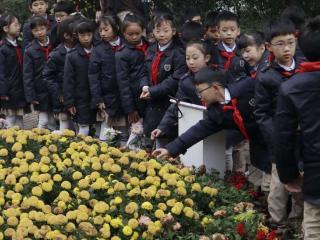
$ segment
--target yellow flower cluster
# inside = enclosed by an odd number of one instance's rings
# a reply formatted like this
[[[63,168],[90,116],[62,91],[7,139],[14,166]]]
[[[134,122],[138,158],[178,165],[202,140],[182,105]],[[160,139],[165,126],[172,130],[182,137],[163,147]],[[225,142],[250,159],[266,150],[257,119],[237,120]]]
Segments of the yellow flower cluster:
[[[165,230],[167,218],[176,226],[186,222],[186,229],[191,222],[200,219],[200,215],[197,211],[200,203],[194,202],[193,197],[205,195],[209,198],[214,198],[218,193],[217,189],[202,185],[196,182],[196,178],[188,168],[180,168],[169,163],[164,163],[154,159],[148,159],[146,151],[132,152],[123,152],[118,149],[90,137],[75,136],[74,132],[66,130],[60,134],[50,134],[48,130],[38,129],[27,131],[15,128],[6,130],[0,130],[0,206],[1,210],[0,219],[0,227],[3,231],[0,235],[0,239],[6,238],[19,239],[113,239],[154,239]]]

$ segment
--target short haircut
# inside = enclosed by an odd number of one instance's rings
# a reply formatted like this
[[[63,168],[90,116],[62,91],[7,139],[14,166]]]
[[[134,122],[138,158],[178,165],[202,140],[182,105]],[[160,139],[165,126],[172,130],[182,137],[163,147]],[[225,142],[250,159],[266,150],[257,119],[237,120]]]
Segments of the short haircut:
[[[91,32],[92,33],[94,33],[95,29],[93,22],[87,19],[83,20],[81,20],[77,22],[74,29],[74,33],[78,34]]]
[[[75,5],[70,1],[60,1],[55,5],[54,9],[54,13],[59,12],[64,12],[68,14],[69,15],[74,12],[75,12]]]
[[[129,25],[133,23],[138,24],[143,30],[145,27],[145,26],[143,18],[138,15],[132,13],[128,13],[130,14],[127,14],[122,23],[121,28],[122,33],[124,33],[126,29]]]
[[[207,30],[210,27],[216,27],[217,25],[217,18],[219,14],[219,12],[217,11],[209,11],[206,16],[204,23],[204,26]]]
[[[291,34],[295,35],[296,31],[294,24],[289,20],[284,18],[282,18],[278,19],[269,21],[265,27],[265,34],[266,40],[267,42],[271,42],[273,38],[277,37],[278,36],[282,36]]]
[[[237,46],[239,49],[243,49],[248,47],[249,46],[253,46],[255,45],[260,46],[264,44],[265,44],[265,38],[263,32],[254,30],[250,32],[241,34],[238,40],[237,41]]]
[[[46,19],[40,16],[34,16],[30,18],[30,28],[31,30],[36,28],[37,27],[43,26],[48,27],[48,23]]]
[[[192,18],[196,16],[201,16],[200,12],[196,8],[190,7],[191,8],[187,8],[184,12],[184,22],[187,21],[192,21]]]
[[[236,22],[238,26],[240,25],[238,16],[234,13],[229,11],[224,11],[226,10],[222,11],[218,14],[217,19],[217,26],[219,26],[222,21],[231,21]]]
[[[57,32],[60,40],[63,42],[65,41],[65,39],[64,35],[66,34],[70,36],[73,36],[74,30],[74,26],[75,22],[74,18],[69,18],[63,21],[58,25],[58,29]]]
[[[48,3],[48,0],[28,0],[29,6],[31,6],[34,2],[38,1],[42,1]]]
[[[302,30],[300,34],[299,40],[299,44],[301,49],[305,56],[309,61],[320,61],[320,53],[319,48],[320,50],[320,15],[319,15],[314,18],[310,20]]]
[[[292,21],[295,26],[296,30],[300,30],[303,25],[305,24],[306,16],[305,12],[302,8],[295,5],[290,5],[283,10],[281,14],[281,18],[286,18]]]
[[[116,14],[110,11],[107,11],[106,13],[101,16],[98,23],[100,27],[100,25],[101,23],[110,25],[112,29],[114,34],[117,36],[121,35],[120,34],[120,21]]]
[[[190,42],[191,41],[201,40],[203,38],[204,32],[201,24],[197,22],[190,21],[185,23],[184,23],[181,29],[181,40],[186,43]]]
[[[210,84],[215,84],[215,83],[220,85],[223,87],[225,87],[227,83],[226,82],[226,75],[223,71],[219,70],[215,70],[209,67],[205,67],[197,72],[195,75],[194,80],[194,84],[196,85],[205,83]]]

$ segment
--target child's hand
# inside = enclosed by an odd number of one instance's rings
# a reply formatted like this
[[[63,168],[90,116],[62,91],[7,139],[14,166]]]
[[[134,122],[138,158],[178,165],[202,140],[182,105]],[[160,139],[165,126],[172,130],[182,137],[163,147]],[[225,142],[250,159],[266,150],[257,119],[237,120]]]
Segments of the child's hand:
[[[140,99],[146,100],[150,100],[151,99],[151,95],[149,89],[149,87],[147,86],[145,86],[142,88],[142,92],[140,96]]]
[[[162,131],[160,129],[156,129],[152,131],[151,134],[151,139],[153,140],[157,138],[161,135]]]
[[[76,109],[77,108],[73,106],[73,107],[68,108],[68,110],[72,116],[76,115],[76,111],[77,113]]]
[[[37,105],[39,104],[39,101],[35,100],[30,103]]]
[[[104,103],[102,102],[103,103],[98,103],[97,105],[98,109],[102,111],[106,109],[104,108],[106,108]]]
[[[169,153],[167,149],[163,148],[159,148],[152,152],[152,156],[159,158],[167,158],[169,155]]]
[[[0,100],[4,101],[8,101],[9,99],[9,97],[7,96],[0,96]]]
[[[64,99],[62,95],[61,94],[58,98],[60,103],[63,103],[64,101]]]
[[[133,112],[128,114],[128,120],[129,124],[135,123],[139,121],[140,117],[137,111],[135,111]]]

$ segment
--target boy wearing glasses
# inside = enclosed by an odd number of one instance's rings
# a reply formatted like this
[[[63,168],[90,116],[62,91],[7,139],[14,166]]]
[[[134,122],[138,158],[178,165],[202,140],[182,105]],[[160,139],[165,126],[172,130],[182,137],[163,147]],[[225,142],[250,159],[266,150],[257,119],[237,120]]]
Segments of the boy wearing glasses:
[[[268,150],[264,142],[261,134],[253,116],[253,110],[252,101],[254,86],[254,80],[250,78],[243,79],[231,84],[227,84],[226,73],[214,70],[207,67],[198,71],[195,75],[194,84],[201,100],[207,107],[207,118],[200,121],[163,148],[156,149],[153,153],[154,156],[161,157],[171,156],[175,157],[186,152],[188,148],[207,137],[224,129],[231,129],[238,130],[245,139],[249,140],[250,148],[250,158],[255,162],[268,163],[265,158]]]
[[[291,21],[284,19],[278,19],[280,20],[271,21],[267,26],[265,30],[266,40],[267,41],[266,46],[271,53],[270,61],[257,75],[257,80],[255,88],[255,100],[256,104],[254,114],[259,127],[268,146],[269,157],[272,163],[272,167],[270,191],[268,198],[268,210],[271,217],[271,222],[275,224],[279,227],[285,227],[285,222],[287,218],[287,207],[290,193],[284,188],[279,179],[274,162],[274,140],[273,136],[274,132],[274,127],[273,123],[276,107],[279,88],[281,84],[295,74],[299,63],[294,57],[296,46],[295,27]],[[293,199],[292,209],[289,217],[298,217],[302,210]]]

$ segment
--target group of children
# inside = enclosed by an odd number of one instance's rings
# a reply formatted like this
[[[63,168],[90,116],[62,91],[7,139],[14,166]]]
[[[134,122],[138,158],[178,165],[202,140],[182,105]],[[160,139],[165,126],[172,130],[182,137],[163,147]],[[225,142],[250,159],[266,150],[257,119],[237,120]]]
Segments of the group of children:
[[[116,15],[108,11],[101,15],[96,24],[78,13],[74,14],[74,7],[69,1],[59,1],[54,8],[55,18],[47,14],[48,4],[47,0],[32,0],[29,5],[33,15],[23,26],[23,47],[19,44],[21,26],[17,18],[10,14],[1,15],[0,24],[1,41],[0,48],[0,105],[10,127],[17,125],[22,127],[22,116],[32,110],[39,112],[38,127],[55,130],[58,118],[59,130],[74,128],[75,123],[78,134],[89,135],[92,125],[100,125],[95,129],[100,129],[97,135],[101,140],[105,140],[104,130],[109,127],[120,129],[122,143],[127,141],[131,128],[142,125],[144,134],[152,139],[157,139],[158,146],[163,147],[155,150],[154,154],[160,157],[168,155],[176,156],[207,136],[223,129],[227,129],[227,147],[234,158],[234,170],[246,171],[246,161],[239,166],[239,159],[245,159],[249,148],[250,164],[262,172],[266,179],[271,178],[271,183],[265,182],[265,190],[269,191],[268,207],[272,222],[279,225],[285,224],[287,217],[287,206],[291,206],[291,216],[296,217],[302,214],[302,205],[298,195],[290,193],[281,182],[285,178],[282,173],[279,178],[276,168],[276,162],[280,159],[276,136],[280,131],[275,130],[275,118],[281,113],[276,111],[280,86],[300,72],[305,60],[318,61],[317,49],[310,49],[306,42],[296,40],[300,33],[300,25],[295,24],[297,8],[293,7],[285,10],[282,17],[267,24],[264,32],[256,31],[240,34],[240,25],[237,15],[228,11],[210,12],[202,25],[200,15],[189,16],[181,28],[176,27],[172,14],[162,10],[154,11],[147,27],[141,17],[129,11],[121,22]],[[170,103],[170,98],[195,104],[207,106],[208,117],[194,126],[181,136],[177,137],[177,126],[179,110],[176,104]],[[319,18],[308,24],[309,31],[319,32]],[[303,149],[299,149],[290,161],[302,162]],[[297,136],[296,142],[291,146],[299,146],[302,137]],[[303,171],[301,163],[299,171]]]

